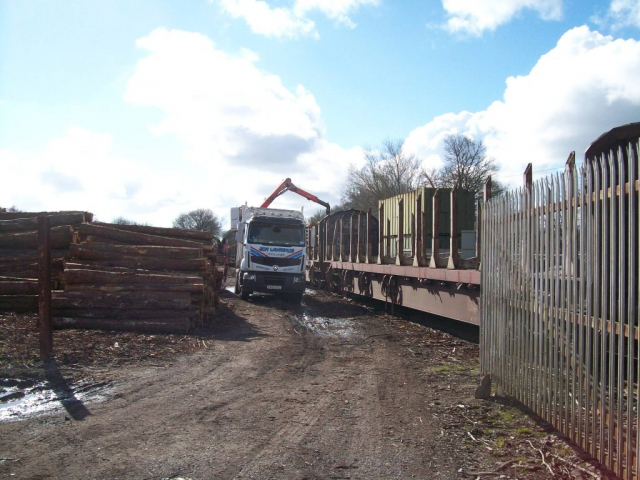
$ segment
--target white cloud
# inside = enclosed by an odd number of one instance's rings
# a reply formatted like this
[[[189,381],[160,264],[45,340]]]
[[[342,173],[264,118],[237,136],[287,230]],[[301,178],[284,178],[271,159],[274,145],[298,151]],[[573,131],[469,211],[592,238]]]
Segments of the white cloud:
[[[352,28],[356,26],[350,18],[349,15],[354,12],[362,6],[378,6],[381,0],[296,0],[294,5],[293,10],[297,15],[302,16],[308,15],[310,12],[317,11],[338,22]]]
[[[627,27],[633,27],[640,28],[640,2],[637,0],[612,0],[608,11],[604,18],[596,17],[592,18],[592,21],[601,26],[609,26],[615,30]]]
[[[271,8],[267,2],[260,0],[221,0],[221,5],[229,14],[235,18],[244,18],[251,29],[254,33],[269,37],[286,38],[296,38],[301,36],[312,35],[317,37],[317,33],[314,22],[303,16],[297,16],[294,12],[287,8]]]
[[[285,87],[279,77],[259,69],[257,55],[247,51],[237,55],[230,55],[218,49],[211,40],[200,34],[158,29],[138,41],[138,46],[149,53],[139,62],[124,94],[124,99],[136,105],[156,107],[163,112],[163,120],[149,127],[156,135],[172,135],[185,146],[183,162],[204,169],[203,175],[216,180],[211,182],[221,209],[247,201],[259,204],[285,177],[291,177],[296,184],[333,203],[339,200],[338,179],[343,178],[350,161],[358,159],[359,150],[345,150],[326,141],[320,109],[313,95],[300,84],[292,91]],[[277,201],[283,206],[297,206],[307,203],[303,198],[287,196]]]
[[[118,215],[135,216],[135,210],[144,210],[146,206],[156,204],[171,196],[171,190],[161,178],[157,178],[151,168],[114,153],[112,135],[94,132],[75,126],[66,130],[64,134],[51,140],[41,152],[24,152],[0,151],[0,158],[7,174],[0,176],[0,205],[15,205],[24,210],[90,210],[103,220],[110,220]]]
[[[120,216],[167,227],[178,214],[196,208],[211,208],[225,220],[230,206],[244,203],[259,204],[287,176],[298,186],[333,204],[339,202],[342,183],[350,163],[362,163],[361,148],[345,149],[327,141],[320,109],[313,95],[302,86],[286,89],[279,77],[261,70],[256,55],[247,51],[234,55],[220,51],[205,35],[158,29],[137,43],[145,52],[128,84],[123,98],[132,104],[159,110],[162,120],[149,126],[151,131],[180,147],[178,156],[174,147],[160,157],[142,153],[123,155],[114,136],[77,127],[67,129],[40,151],[0,150],[0,205],[32,210],[51,209],[87,209],[107,221]],[[422,157],[427,168],[439,165],[443,138],[448,133],[463,133],[485,142],[489,154],[501,164],[501,176],[516,175],[511,180],[519,182],[526,163],[533,162],[535,171],[562,165],[571,149],[580,153],[599,135],[617,125],[640,120],[640,41],[615,39],[581,26],[565,33],[553,49],[541,58],[528,74],[507,79],[504,98],[482,111],[445,114],[414,130],[406,140],[406,149]],[[318,207],[291,193],[278,198],[273,206],[315,211]]]
[[[356,26],[349,16],[361,6],[370,5],[374,6],[378,5],[380,0],[297,0],[290,2],[290,7],[273,7],[263,0],[220,0],[220,4],[225,11],[235,18],[243,18],[254,33],[275,38],[295,38],[306,36],[319,37],[315,23],[308,17],[311,13],[318,12],[339,23],[352,28]]]
[[[443,143],[444,137],[450,134],[454,134],[463,133],[468,134],[468,122],[474,115],[469,112],[463,112],[459,114],[448,113],[437,117],[426,125],[417,128],[413,130],[405,141],[404,147],[409,153],[413,154],[422,159],[423,167],[428,170],[442,166]]]
[[[480,36],[487,30],[492,31],[511,20],[525,10],[532,10],[538,13],[543,20],[557,20],[562,17],[563,9],[563,0],[442,0],[442,4],[449,17],[445,28],[451,32]]]
[[[302,149],[309,149],[323,131],[319,108],[313,96],[299,85],[294,93],[284,87],[279,77],[263,72],[256,67],[257,55],[247,51],[235,57],[215,48],[214,42],[201,34],[157,29],[136,43],[150,54],[139,62],[123,96],[125,100],[136,105],[157,107],[165,113],[165,118],[151,129],[156,135],[173,134],[181,141],[190,145],[212,144],[220,154],[227,157],[242,156],[243,140],[250,139],[256,142],[263,140],[270,142],[290,140]]]
[[[134,105],[159,109],[162,120],[149,126],[150,132],[179,146],[157,156],[140,151],[133,158],[120,156],[116,137],[74,126],[53,139],[40,151],[0,150],[0,164],[9,166],[0,177],[0,206],[15,206],[26,210],[57,209],[90,210],[105,222],[121,216],[140,222],[169,227],[178,214],[197,208],[211,208],[226,222],[230,207],[246,202],[257,206],[288,176],[300,187],[333,204],[339,202],[341,184],[350,163],[360,161],[363,152],[358,148],[346,150],[325,140],[320,109],[313,96],[301,84],[292,90],[286,88],[279,77],[259,69],[257,56],[247,50],[233,56],[217,49],[211,40],[200,34],[158,29],[136,42],[146,55],[138,63],[124,93],[124,100]],[[274,207],[314,210],[319,207],[294,194],[287,194],[277,199]],[[177,150],[181,152],[177,157],[168,157]]]
[[[444,115],[413,131],[407,139],[407,149],[432,159],[442,153],[442,139],[446,133],[463,133],[476,140],[483,139],[489,155],[495,158],[501,166],[501,174],[505,180],[517,183],[527,163],[533,163],[534,172],[552,167],[561,167],[571,151],[575,150],[579,158],[588,145],[601,134],[616,126],[640,120],[640,83],[636,81],[640,74],[640,41],[613,39],[583,26],[566,32],[553,49],[542,57],[527,75],[508,78],[503,101],[497,101],[481,112]]]

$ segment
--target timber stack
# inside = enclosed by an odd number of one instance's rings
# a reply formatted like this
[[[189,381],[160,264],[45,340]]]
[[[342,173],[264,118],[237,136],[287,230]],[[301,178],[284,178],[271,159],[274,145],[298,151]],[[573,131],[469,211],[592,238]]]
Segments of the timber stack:
[[[74,227],[93,220],[93,214],[86,212],[74,211],[52,212],[12,212],[0,208],[0,311],[38,312],[38,270],[39,266],[38,245],[38,216],[48,216],[51,224],[51,258],[52,290],[63,288],[63,271],[64,261],[70,257],[70,246],[76,241]]]
[[[64,292],[55,292],[53,299],[53,323],[57,328],[90,328],[175,333],[186,333],[211,318],[217,303],[222,273],[217,271],[212,251],[213,237],[209,232],[134,225],[123,225],[94,222],[75,226],[79,242],[71,246],[70,257],[64,264]]]

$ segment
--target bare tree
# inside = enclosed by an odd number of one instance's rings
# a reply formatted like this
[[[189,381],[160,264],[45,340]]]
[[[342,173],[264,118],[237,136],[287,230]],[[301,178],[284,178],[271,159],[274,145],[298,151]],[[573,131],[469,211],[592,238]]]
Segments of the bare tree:
[[[346,186],[343,195],[343,203],[345,208],[352,208],[366,211],[370,208],[376,213],[379,200],[410,191],[418,187],[422,180],[421,163],[415,156],[406,154],[403,149],[403,142],[399,140],[385,140],[380,150],[365,150],[364,155],[366,163],[362,168],[358,169],[352,165],[349,169]]]
[[[206,231],[211,232],[215,238],[219,238],[222,231],[222,225],[218,217],[209,209],[197,209],[186,213],[180,214],[173,222],[173,227],[186,229]]]
[[[445,157],[443,166],[440,170],[432,169],[424,172],[427,185],[436,188],[456,188],[468,190],[478,193],[482,190],[488,176],[497,174],[499,168],[495,160],[486,156],[486,148],[481,140],[477,142],[461,134],[452,134],[446,136],[444,140]],[[493,194],[499,194],[505,188],[493,181]]]
[[[317,209],[311,216],[306,218],[306,223],[307,227],[309,225],[318,223],[325,215],[326,217],[326,210],[321,209]],[[332,208],[332,212],[336,212],[335,208]]]

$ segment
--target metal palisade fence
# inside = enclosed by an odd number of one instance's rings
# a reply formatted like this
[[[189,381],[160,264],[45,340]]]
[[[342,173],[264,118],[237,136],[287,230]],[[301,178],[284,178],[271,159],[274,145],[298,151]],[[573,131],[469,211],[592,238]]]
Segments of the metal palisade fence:
[[[638,375],[640,368],[638,333],[639,289],[638,272],[640,211],[638,207],[639,189],[638,138],[589,159],[578,169],[571,155],[564,172],[547,177],[487,202],[484,207],[482,221],[481,367],[506,394],[514,397],[553,425],[621,478],[637,480],[640,463],[638,417],[639,398]]]

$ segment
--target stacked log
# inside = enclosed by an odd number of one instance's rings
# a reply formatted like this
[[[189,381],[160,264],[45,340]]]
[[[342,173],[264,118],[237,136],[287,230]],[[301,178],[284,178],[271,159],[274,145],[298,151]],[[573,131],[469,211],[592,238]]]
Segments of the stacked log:
[[[96,224],[80,224],[77,229],[80,241],[94,241],[122,245],[188,247],[205,249],[209,253],[212,249],[212,235],[207,232],[195,232],[187,230],[168,228],[127,225]],[[206,234],[208,238],[200,240],[190,238],[192,233]],[[152,228],[158,232],[167,231],[164,235],[157,233],[146,233],[146,230]],[[184,232],[188,234],[188,238],[178,236],[178,232]]]
[[[92,221],[93,215],[87,212],[9,212],[0,209],[0,311],[38,312],[37,295],[37,284],[39,264],[38,249],[38,216],[48,216],[51,224],[51,257],[52,290],[62,288],[64,260],[70,257],[70,245],[76,241],[74,226]]]
[[[33,279],[28,279],[17,277],[0,276],[0,311],[11,311],[21,313],[38,312],[38,281]]]
[[[211,255],[213,239],[211,233],[169,228],[95,223],[77,225],[78,242],[70,247],[70,259],[65,262],[64,275],[65,292],[55,292],[53,299],[53,324],[59,328],[86,328],[185,333],[199,326],[212,315],[217,301],[218,276]]]

